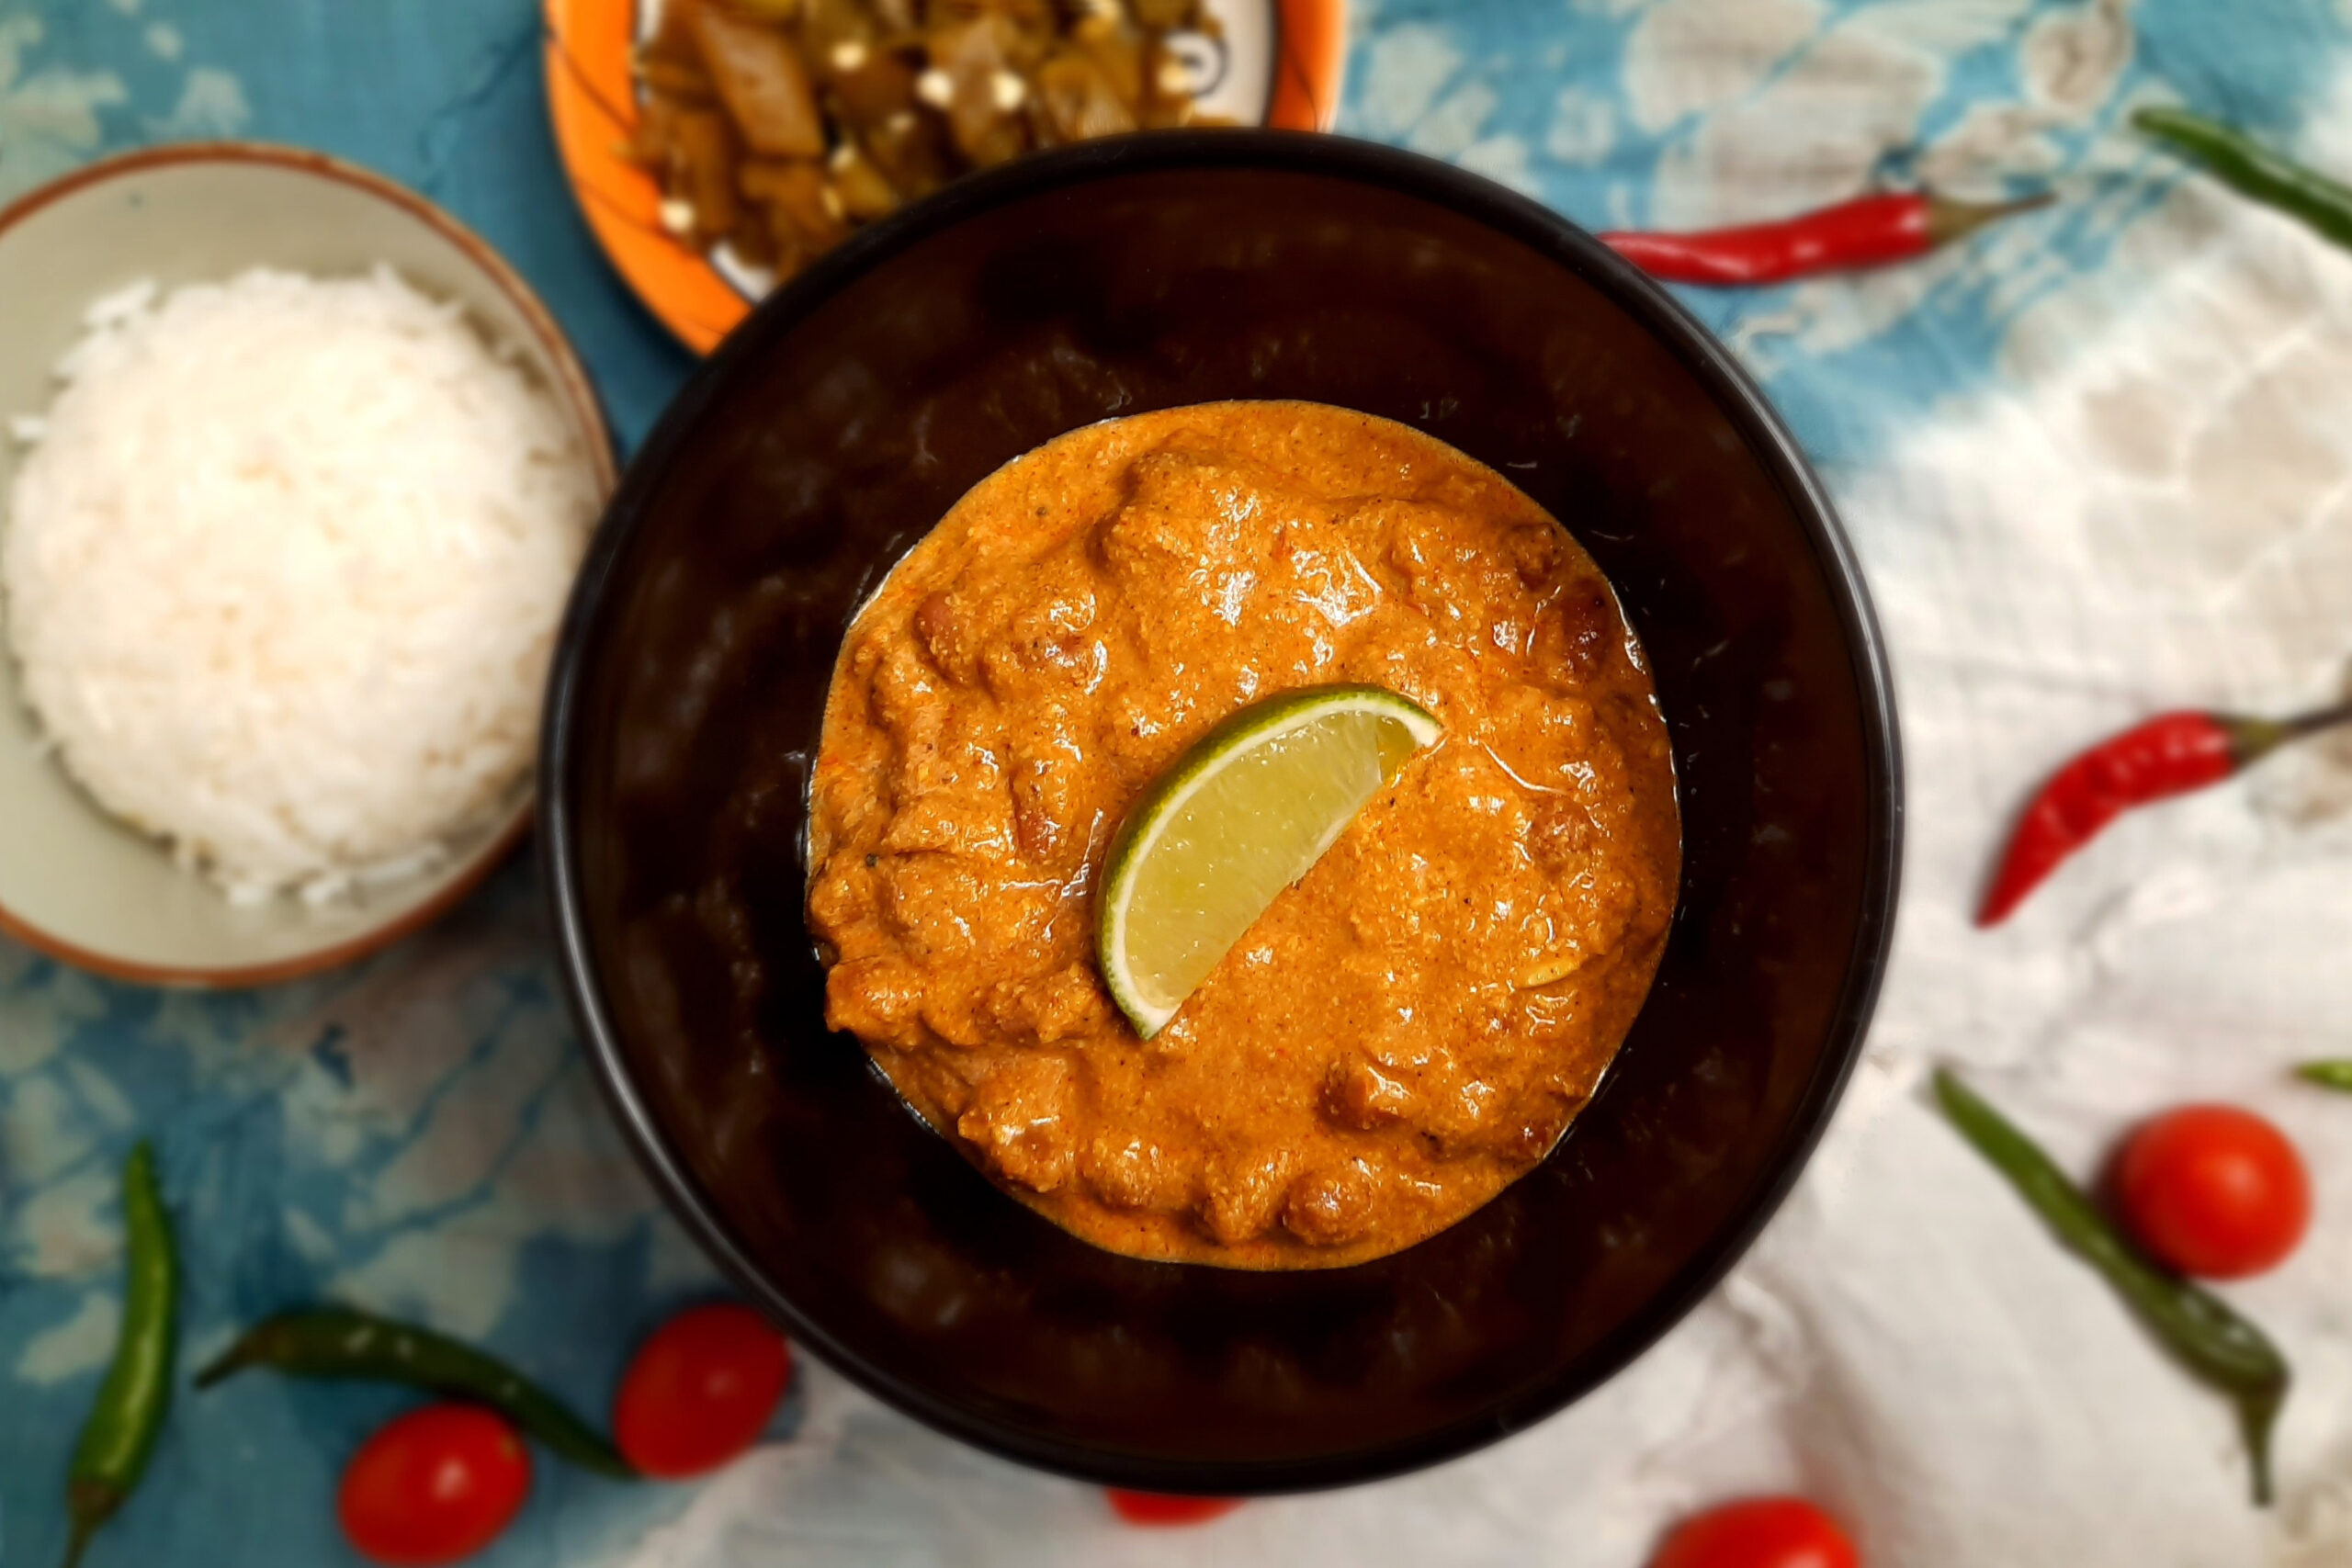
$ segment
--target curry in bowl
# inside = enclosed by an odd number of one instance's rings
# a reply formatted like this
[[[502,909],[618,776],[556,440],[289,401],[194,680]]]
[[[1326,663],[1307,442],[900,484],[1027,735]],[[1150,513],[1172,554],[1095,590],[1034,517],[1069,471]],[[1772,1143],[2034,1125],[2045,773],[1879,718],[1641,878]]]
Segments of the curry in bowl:
[[[832,253],[763,305],[703,368],[637,457],[588,557],[550,690],[542,816],[552,926],[586,1051],[645,1167],[701,1245],[811,1353],[898,1410],[1004,1457],[1118,1487],[1235,1495],[1355,1483],[1448,1459],[1544,1418],[1622,1369],[1712,1289],[1788,1191],[1855,1062],[1888,945],[1900,842],[1899,764],[1884,660],[1852,555],[1797,446],[1725,350],[1609,250],[1552,214],[1447,165],[1344,139],[1180,131],[1045,152],[958,182]],[[1589,551],[1631,625],[1670,741],[1679,869],[1655,976],[1617,1055],[1550,1156],[1427,1241],[1346,1268],[1170,1267],[1091,1245],[983,1175],[962,1134],[913,1114],[863,1043],[825,1024],[829,958],[810,909],[827,705],[862,610],[916,611],[933,589],[895,598],[892,573],[968,491],[1013,461],[1099,422],[1235,400],[1295,400],[1398,421],[1487,466]],[[1177,1004],[1159,1033],[1179,1040],[1275,925],[1309,902],[1383,821],[1386,792],[1360,804],[1322,858],[1259,908],[1258,927]],[[1356,626],[1331,629],[1333,673],[1266,679],[1233,719],[1315,690],[1377,685],[1431,718],[1398,770],[1398,791],[1467,747],[1443,694],[1337,667]],[[1089,956],[1089,922],[1119,907],[1112,897],[1063,905],[1066,965]],[[1105,794],[1103,832],[1186,768],[1136,778]],[[1103,1061],[1151,1062],[1139,1029],[1066,1066],[1080,1082]],[[1370,1015],[1313,1020],[1317,1043],[1372,1043]],[[1159,758],[1183,759],[1229,720],[1194,712]],[[1329,1082],[1303,1073],[1250,1099],[1301,1109]],[[1393,609],[1404,576],[1378,551],[1358,556]],[[988,693],[986,653],[948,711]],[[1165,1234],[1207,1238],[1194,1216],[1166,1210]],[[1069,1143],[1075,1184],[1102,1124]],[[1288,975],[1328,998],[1345,976]]]
[[[1340,1267],[1393,1253],[1455,1224],[1545,1157],[1610,1065],[1652,984],[1673,911],[1681,853],[1672,754],[1643,651],[1601,570],[1553,517],[1494,470],[1403,423],[1313,402],[1230,401],[1170,409],[1078,428],[1007,464],[970,491],[896,568],[854,621],[834,671],[811,791],[809,923],[828,964],[827,1020],[858,1036],[906,1100],[1003,1190],[1086,1242],[1136,1257],[1262,1269]],[[1093,919],[1128,812],[1220,720],[1279,693],[1337,682],[1387,689],[1435,719],[1435,739],[1411,754],[1159,1027],[1135,1028],[1104,982]]]

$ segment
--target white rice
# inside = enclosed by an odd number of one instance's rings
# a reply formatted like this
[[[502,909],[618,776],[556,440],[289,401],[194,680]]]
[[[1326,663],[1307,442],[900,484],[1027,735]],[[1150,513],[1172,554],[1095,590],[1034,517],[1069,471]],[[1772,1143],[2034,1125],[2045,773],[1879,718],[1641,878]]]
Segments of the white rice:
[[[458,314],[380,268],[371,277],[329,280],[257,269],[225,284],[126,290],[91,309],[88,334],[58,367],[64,386],[46,417],[15,423],[36,442],[14,484],[0,541],[0,604],[27,703],[67,769],[105,807],[169,844],[242,902],[289,891],[319,903],[359,884],[419,869],[512,802],[530,766],[551,639],[598,500],[595,471],[550,397],[484,343]]]

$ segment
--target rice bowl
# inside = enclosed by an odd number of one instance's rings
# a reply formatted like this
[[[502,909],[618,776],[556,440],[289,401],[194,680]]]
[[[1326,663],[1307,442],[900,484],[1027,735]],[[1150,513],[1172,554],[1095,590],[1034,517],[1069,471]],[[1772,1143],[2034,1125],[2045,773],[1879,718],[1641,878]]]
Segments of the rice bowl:
[[[13,488],[10,527],[0,537],[0,586],[25,697],[66,768],[106,808],[156,837],[243,902],[293,890],[313,903],[433,862],[449,835],[482,822],[526,770],[548,647],[596,500],[593,476],[556,407],[448,308],[380,268],[364,277],[324,279],[266,269],[170,293],[138,285],[93,307],[87,336],[59,367],[64,387]]]
[[[60,389],[54,370],[84,335],[92,303],[152,279],[160,296],[190,285],[216,285],[258,267],[349,280],[386,265],[439,307],[452,309],[553,405],[568,446],[584,457],[589,495],[600,500],[615,480],[615,454],[590,378],[546,307],[486,243],[428,201],[363,169],[322,154],[259,143],[213,141],[151,148],[91,164],[0,209],[0,535],[8,532],[15,479],[36,454]],[[374,880],[302,881],[322,901],[282,896],[233,904],[218,883],[175,863],[170,846],[111,812],[62,764],[55,739],[36,718],[17,659],[0,656],[0,932],[60,961],[137,983],[216,987],[268,984],[345,964],[435,919],[485,878],[527,832],[535,784],[528,761],[481,819],[447,830],[425,854],[365,863]]]

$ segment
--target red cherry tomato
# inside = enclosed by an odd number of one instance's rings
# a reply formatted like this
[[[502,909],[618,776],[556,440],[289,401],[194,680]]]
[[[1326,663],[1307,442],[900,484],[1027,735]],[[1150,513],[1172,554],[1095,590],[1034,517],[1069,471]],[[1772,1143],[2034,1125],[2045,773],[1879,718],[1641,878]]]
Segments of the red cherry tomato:
[[[458,1562],[485,1547],[503,1530],[525,1503],[532,1479],[529,1456],[522,1439],[503,1417],[477,1406],[449,1404],[413,1410],[383,1427],[360,1448],[344,1472],[337,1499],[338,1515],[346,1536],[365,1558],[398,1568],[424,1568]]]
[[[613,1422],[616,1446],[636,1467],[650,1477],[675,1479],[699,1474],[725,1463],[751,1447],[765,1428],[790,1381],[792,1358],[787,1340],[756,1313],[738,1304],[721,1303],[687,1310],[666,1322],[641,1347],[626,1372],[615,1404]]]
[[[2129,1228],[2151,1254],[2186,1275],[2232,1280],[2266,1271],[2281,1262],[2298,1246],[2309,1224],[2311,1203],[2309,1179],[2297,1149],[2274,1124],[2249,1111],[2225,1105],[2189,1105],[2157,1117],[2134,1131],[2117,1159],[2115,1192]]]
[[[1204,1523],[1232,1512],[1241,1506],[1239,1499],[1164,1495],[1110,1488],[1106,1494],[1113,1508],[1122,1520],[1132,1525],[1159,1528],[1180,1527]]]
[[[1727,1504],[1688,1519],[1669,1534],[1652,1561],[1649,1568],[1859,1568],[1860,1557],[1852,1543],[1831,1517],[1811,1503],[1797,1497],[1759,1497]]]

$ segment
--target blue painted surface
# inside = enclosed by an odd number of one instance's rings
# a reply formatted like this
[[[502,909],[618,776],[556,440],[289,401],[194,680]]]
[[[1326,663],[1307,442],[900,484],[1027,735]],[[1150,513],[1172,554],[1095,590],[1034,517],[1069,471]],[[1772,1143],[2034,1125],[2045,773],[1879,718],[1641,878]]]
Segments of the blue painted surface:
[[[0,942],[0,1564],[48,1562],[61,1548],[63,1459],[107,1349],[119,1264],[113,1172],[136,1134],[153,1135],[187,1256],[185,1357],[200,1360],[255,1314],[334,1292],[490,1343],[594,1416],[605,1411],[630,1338],[715,1280],[635,1174],[600,1109],[561,1015],[525,863],[435,931],[348,974],[245,997],[174,998],[87,980]],[[639,442],[691,365],[606,267],[569,198],[546,128],[533,0],[0,0],[0,197],[97,152],[155,140],[227,133],[320,146],[431,194],[491,239],[543,293],[594,372],[625,446]],[[1825,331],[1859,297],[1797,288],[1688,297],[1702,319],[1737,341],[1833,480],[1943,401],[1995,375],[2003,327],[2042,292],[2103,260],[2121,215],[2157,197],[2173,171],[2119,144],[2113,128],[2132,94],[2164,89],[2283,134],[2301,124],[2344,56],[2343,22],[2306,0],[2142,0],[2132,57],[2086,112],[2045,133],[2069,209],[2024,220],[1999,265],[1958,259],[1918,295],[1859,326]],[[1360,0],[1342,129],[1435,152],[1506,178],[1595,227],[1655,219],[1663,179],[1701,143],[1712,109],[1643,126],[1627,73],[1628,42],[1658,7],[1634,0]],[[108,1530],[93,1564],[351,1562],[332,1524],[333,1479],[354,1446],[403,1398],[382,1389],[289,1387],[258,1376],[181,1403],[139,1498]],[[1967,36],[1921,47],[1940,80],[1872,169],[1899,182],[1979,104],[2022,101],[2019,54],[2028,29],[2084,6],[1934,0],[1908,6]],[[611,1562],[684,1498],[677,1488],[625,1488],[567,1472],[542,1457],[527,1516],[482,1562],[495,1568]],[[1905,9],[1884,0],[1822,5],[1812,39]]]

